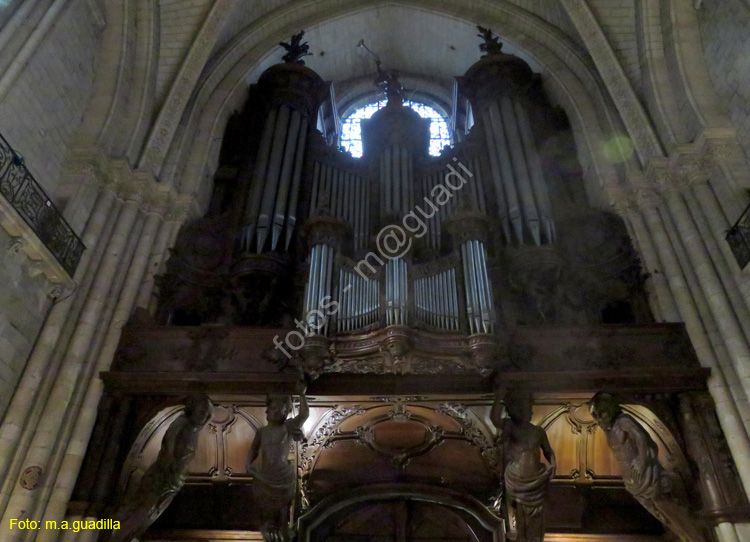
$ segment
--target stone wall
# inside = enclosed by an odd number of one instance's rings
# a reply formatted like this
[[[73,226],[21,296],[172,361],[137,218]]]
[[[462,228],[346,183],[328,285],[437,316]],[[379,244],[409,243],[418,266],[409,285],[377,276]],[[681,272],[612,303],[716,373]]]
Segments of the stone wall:
[[[739,140],[750,158],[750,4],[745,0],[704,0],[698,14],[703,48],[707,65],[711,79],[722,102],[726,104],[731,118],[738,132]]]
[[[19,244],[1,228],[0,229],[0,302],[0,418],[1,420],[23,370],[32,346],[40,329],[51,302],[48,295],[52,287],[43,273],[31,278],[28,268],[31,262],[19,248]]]
[[[63,161],[72,135],[80,124],[93,82],[97,54],[103,23],[90,3],[84,0],[74,0],[69,3],[47,35],[42,40],[8,92],[0,102],[0,131],[18,153],[24,156],[27,167],[53,199]]]

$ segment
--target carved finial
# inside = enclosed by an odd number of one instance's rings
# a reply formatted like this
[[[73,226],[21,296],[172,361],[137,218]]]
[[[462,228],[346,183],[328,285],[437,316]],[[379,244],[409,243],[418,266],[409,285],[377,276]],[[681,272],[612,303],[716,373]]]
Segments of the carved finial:
[[[309,46],[307,42],[301,42],[305,32],[303,31],[293,35],[289,43],[281,42],[278,44],[288,52],[281,58],[285,63],[292,64],[300,64],[304,65],[305,63],[301,57],[313,55],[309,50]]]
[[[383,70],[381,67],[381,58],[366,45],[364,39],[358,42],[357,47],[362,48],[373,57],[377,71],[377,75],[374,81],[375,86],[385,93],[388,100],[387,106],[401,106],[403,103],[403,87],[398,79],[400,74],[397,70]]]
[[[494,35],[491,29],[482,27],[478,25],[477,28],[480,33],[476,35],[485,41],[479,47],[484,56],[490,56],[500,54],[502,49],[503,44],[499,42],[499,38]]]
[[[380,60],[376,60],[378,74],[374,81],[376,87],[383,91],[387,98],[387,106],[401,106],[403,103],[403,87],[398,79],[400,74],[397,69],[382,71]]]

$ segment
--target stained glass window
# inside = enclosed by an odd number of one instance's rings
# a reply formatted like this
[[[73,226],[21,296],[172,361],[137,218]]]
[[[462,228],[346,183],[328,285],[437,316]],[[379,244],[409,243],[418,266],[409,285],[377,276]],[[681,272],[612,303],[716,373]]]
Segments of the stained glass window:
[[[361,157],[363,152],[360,123],[362,119],[368,119],[378,110],[386,105],[387,100],[381,100],[366,105],[357,109],[342,122],[342,133],[340,141],[341,146],[355,157]],[[404,101],[404,105],[415,110],[420,116],[431,120],[430,131],[429,154],[437,157],[444,147],[451,144],[448,127],[444,118],[433,108],[423,103],[412,101]]]

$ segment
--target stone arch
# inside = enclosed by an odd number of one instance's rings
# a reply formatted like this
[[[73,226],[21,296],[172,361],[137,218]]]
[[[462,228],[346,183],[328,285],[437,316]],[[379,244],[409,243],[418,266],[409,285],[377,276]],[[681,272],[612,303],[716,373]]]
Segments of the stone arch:
[[[84,140],[99,142],[105,152],[113,156],[125,156],[132,161],[134,152],[139,152],[145,128],[151,120],[148,110],[153,106],[153,98],[149,89],[153,86],[155,45],[158,41],[158,10],[155,0],[126,0],[122,2],[105,3],[107,28],[102,38],[102,47],[91,97],[83,118],[81,130]],[[147,43],[146,48],[136,47],[141,43]]]
[[[649,3],[655,3],[659,5],[661,20],[667,55],[667,67],[670,73],[669,84],[676,88],[680,114],[688,116],[688,124],[691,140],[697,139],[701,132],[708,129],[733,129],[725,109],[720,102],[712,84],[703,58],[700,33],[693,3],[689,0],[670,0],[663,2],[656,0],[643,0]]]
[[[642,92],[656,129],[667,151],[679,143],[687,142],[690,138],[684,119],[680,116],[666,63],[667,63],[664,39],[661,26],[660,8],[657,2],[649,0],[636,0],[636,19],[639,55],[643,69],[643,77]]]
[[[240,106],[248,78],[269,60],[274,44],[299,27],[320,24],[357,10],[370,9],[386,4],[401,4],[392,0],[353,4],[330,0],[313,11],[306,5],[283,8],[249,26],[228,45],[204,74],[200,85],[193,94],[191,108],[185,115],[170,146],[162,172],[162,179],[171,184],[178,184],[176,179],[182,176],[181,191],[196,193],[204,206],[210,192],[208,180],[216,164],[223,128],[232,110]],[[472,12],[468,12],[465,5],[446,1],[429,3],[429,9],[444,16],[466,21],[481,20],[495,28],[502,37],[527,52],[545,69],[546,83],[551,97],[565,108],[570,118],[584,171],[589,198],[594,204],[605,205],[607,197],[601,194],[601,184],[607,185],[616,182],[618,173],[602,152],[601,141],[621,131],[619,117],[610,100],[601,90],[599,80],[590,63],[572,41],[551,25],[515,6],[483,2]],[[408,4],[414,9],[426,9],[426,2]],[[193,138],[196,132],[206,135],[200,138]]]

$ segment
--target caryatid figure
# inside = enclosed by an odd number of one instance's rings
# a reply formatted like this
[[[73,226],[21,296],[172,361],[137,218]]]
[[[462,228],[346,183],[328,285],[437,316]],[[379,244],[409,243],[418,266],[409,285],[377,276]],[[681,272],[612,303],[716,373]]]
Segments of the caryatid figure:
[[[251,446],[247,461],[247,467],[254,480],[253,487],[254,505],[259,509],[262,523],[261,529],[265,542],[285,542],[291,538],[288,527],[290,504],[296,493],[296,475],[294,467],[288,458],[292,443],[303,438],[302,427],[310,414],[306,399],[304,382],[299,382],[296,390],[300,397],[299,413],[295,418],[287,419],[292,407],[291,396],[268,396],[266,413],[268,424],[258,430]]]
[[[140,537],[145,531],[166,509],[183,486],[189,466],[193,459],[197,448],[199,432],[213,416],[213,404],[205,394],[195,394],[189,398],[181,415],[171,423],[163,437],[160,450],[156,460],[144,474],[136,490],[127,494],[115,514],[115,519],[120,521],[120,529],[112,531],[110,542],[129,542],[134,538]]]
[[[600,392],[595,395],[589,403],[589,411],[605,433],[607,442],[619,464],[627,491],[668,529],[684,542],[706,542],[700,528],[690,513],[685,493],[679,480],[675,474],[665,470],[658,460],[658,447],[651,437],[635,419],[622,411],[619,401],[612,394]]]
[[[556,459],[545,431],[541,428],[531,423],[532,413],[532,397],[526,393],[510,393],[506,398],[503,390],[497,389],[490,417],[498,432],[498,444],[502,446],[504,458],[504,477],[506,493],[509,503],[514,506],[516,513],[516,542],[543,542],[545,526],[544,510],[549,484],[556,470]],[[543,463],[540,459],[540,451],[549,464]]]

